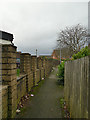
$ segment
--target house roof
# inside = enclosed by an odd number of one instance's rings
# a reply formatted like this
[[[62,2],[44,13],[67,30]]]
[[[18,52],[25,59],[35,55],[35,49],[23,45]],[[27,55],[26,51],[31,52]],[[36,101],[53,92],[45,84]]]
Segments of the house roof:
[[[53,57],[54,53],[56,57],[58,57],[60,53],[60,50],[59,49],[55,49],[52,54]]]

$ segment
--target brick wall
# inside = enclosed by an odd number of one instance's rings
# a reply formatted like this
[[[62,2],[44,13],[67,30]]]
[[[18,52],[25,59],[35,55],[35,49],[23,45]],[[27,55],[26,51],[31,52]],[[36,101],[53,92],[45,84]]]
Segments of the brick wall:
[[[26,81],[27,83],[27,74],[23,74],[19,76],[17,80],[17,100],[18,104],[21,98],[22,97],[27,93],[27,86],[28,88]]]
[[[36,85],[37,85],[38,81],[39,83],[41,79],[47,77],[49,74],[52,68],[53,64],[53,60],[44,59],[40,58],[35,57],[37,56],[32,56],[28,53],[21,53],[20,56],[20,74],[18,78],[17,75],[16,58],[16,49],[18,48],[12,45],[2,45],[2,59],[0,56],[0,63],[2,63],[2,69],[0,69],[0,77],[2,77],[2,83],[4,86],[8,86],[9,87],[4,87],[3,91],[4,91],[2,95],[3,103],[3,118],[14,118],[14,117],[16,113],[17,105],[22,97],[27,93],[30,92],[32,87]]]

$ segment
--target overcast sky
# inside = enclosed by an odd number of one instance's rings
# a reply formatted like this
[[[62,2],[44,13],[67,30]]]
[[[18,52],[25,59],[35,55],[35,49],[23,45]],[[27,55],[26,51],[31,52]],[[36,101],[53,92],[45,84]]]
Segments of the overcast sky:
[[[0,17],[0,29],[4,31],[12,33],[14,36],[14,43],[17,47],[19,51],[26,52],[28,52],[32,54],[36,54],[35,53],[36,48],[38,50],[38,54],[51,54],[53,50],[53,49],[56,45],[56,40],[58,36],[60,29],[64,29],[66,26],[70,26],[75,25],[79,23],[83,25],[84,26],[88,26],[88,0],[82,0],[82,2],[74,2],[71,0],[71,2],[56,2],[54,1],[52,2],[49,0],[49,2],[39,2],[41,1],[35,2],[31,2],[27,0],[21,2],[21,0],[16,1],[12,0],[13,1],[8,0],[3,2],[1,6],[2,11],[0,11],[1,16]]]

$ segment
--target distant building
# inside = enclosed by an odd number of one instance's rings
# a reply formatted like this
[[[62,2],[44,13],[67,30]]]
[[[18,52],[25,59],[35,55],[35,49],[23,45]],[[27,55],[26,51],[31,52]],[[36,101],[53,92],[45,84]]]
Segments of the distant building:
[[[69,57],[71,57],[73,53],[68,47],[65,47],[61,49],[61,59],[71,58]],[[60,60],[60,49],[54,49],[52,54],[52,58],[55,59]]]
[[[14,44],[12,43],[13,39],[13,34],[5,32],[6,31],[0,31],[0,44]]]
[[[52,57],[53,59],[57,59],[58,60],[60,56],[59,53],[60,55],[60,50],[56,49],[54,51],[53,49]]]

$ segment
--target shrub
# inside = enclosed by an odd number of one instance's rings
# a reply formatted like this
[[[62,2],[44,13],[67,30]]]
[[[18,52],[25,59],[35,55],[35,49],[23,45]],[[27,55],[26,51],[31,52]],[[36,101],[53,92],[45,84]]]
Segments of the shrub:
[[[66,62],[62,62],[58,67],[58,75],[57,73],[58,79],[58,84],[60,84],[64,85],[64,63]]]
[[[90,49],[86,46],[87,47],[83,48],[77,53],[72,56],[74,60],[75,59],[76,59],[84,57],[90,55]]]

